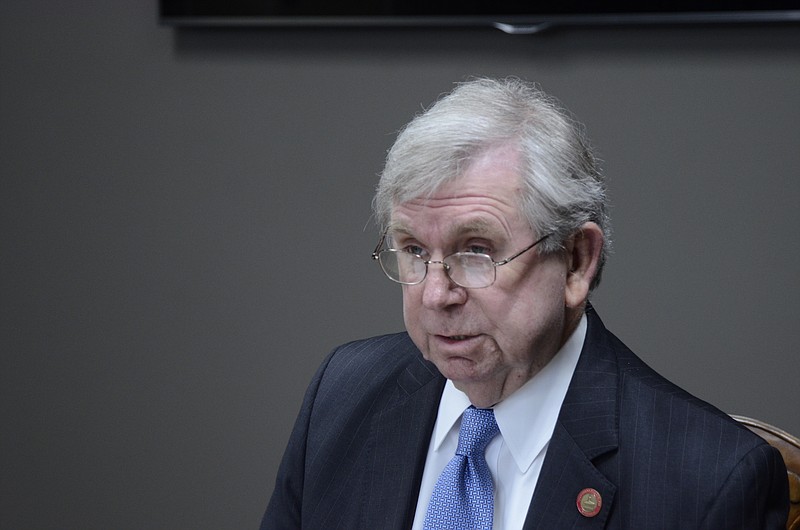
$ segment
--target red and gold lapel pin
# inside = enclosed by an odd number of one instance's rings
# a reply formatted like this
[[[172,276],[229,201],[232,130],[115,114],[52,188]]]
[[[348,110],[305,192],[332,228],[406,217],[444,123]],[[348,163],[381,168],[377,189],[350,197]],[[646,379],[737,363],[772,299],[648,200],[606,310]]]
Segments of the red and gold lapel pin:
[[[602,507],[602,498],[599,492],[592,488],[585,488],[577,495],[576,503],[579,513],[585,517],[593,517],[599,514]]]

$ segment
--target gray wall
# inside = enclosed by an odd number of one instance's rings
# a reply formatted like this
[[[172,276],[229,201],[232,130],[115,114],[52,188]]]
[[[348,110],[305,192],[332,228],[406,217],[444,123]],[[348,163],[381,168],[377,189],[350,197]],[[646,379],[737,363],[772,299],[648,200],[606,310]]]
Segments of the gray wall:
[[[368,206],[384,154],[396,132],[419,109],[468,75],[515,75],[535,80],[570,107],[587,125],[605,163],[614,205],[616,250],[595,301],[608,326],[653,365],[687,389],[729,411],[756,416],[800,434],[800,415],[797,411],[798,235],[800,220],[800,34],[797,27],[653,28],[570,30],[517,38],[490,30],[177,30],[157,25],[155,2],[57,2],[6,0],[0,4],[0,411],[0,527],[12,529],[237,529],[257,526],[306,383],[329,348],[348,339],[402,329],[399,290],[385,281],[368,256],[376,240]]]

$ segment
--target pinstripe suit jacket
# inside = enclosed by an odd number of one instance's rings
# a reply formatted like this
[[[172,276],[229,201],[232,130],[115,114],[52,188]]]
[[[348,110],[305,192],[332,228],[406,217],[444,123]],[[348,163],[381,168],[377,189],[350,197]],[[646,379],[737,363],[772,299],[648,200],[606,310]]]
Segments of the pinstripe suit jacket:
[[[556,426],[527,515],[525,529],[746,529],[784,529],[788,506],[786,471],[779,453],[718,410],[684,392],[648,367],[604,327],[594,310],[589,307],[587,337]],[[432,364],[426,362],[405,332],[347,344],[333,351],[316,374],[308,390],[278,473],[275,488],[262,523],[261,530],[322,529],[373,530],[410,529],[429,442],[445,380]],[[590,486],[602,494],[602,507],[597,515],[587,519],[576,508],[577,493]]]

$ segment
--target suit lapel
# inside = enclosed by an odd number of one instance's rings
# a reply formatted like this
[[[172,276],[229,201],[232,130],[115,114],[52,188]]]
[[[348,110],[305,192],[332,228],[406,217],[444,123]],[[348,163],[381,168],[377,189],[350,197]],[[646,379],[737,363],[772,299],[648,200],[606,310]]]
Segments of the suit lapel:
[[[616,486],[598,471],[560,423],[555,430],[524,526],[524,530],[550,530],[555,528],[596,529],[604,528],[616,491]],[[578,508],[579,494],[589,487],[598,493],[602,503],[596,515],[588,517],[581,514]]]
[[[567,392],[534,494],[524,528],[528,530],[562,528],[603,528],[611,511],[617,487],[595,467],[593,460],[618,448],[617,401],[618,372],[616,356],[607,331],[591,307],[587,310],[588,324],[587,335],[578,365]],[[592,517],[581,515],[577,505],[579,494],[588,487],[599,492],[602,505]]]
[[[435,368],[418,357],[400,376],[389,405],[375,414],[369,432],[368,456],[363,476],[367,484],[362,528],[378,528],[385,530],[410,528],[412,524],[428,446],[438,410],[438,405],[445,381]]]

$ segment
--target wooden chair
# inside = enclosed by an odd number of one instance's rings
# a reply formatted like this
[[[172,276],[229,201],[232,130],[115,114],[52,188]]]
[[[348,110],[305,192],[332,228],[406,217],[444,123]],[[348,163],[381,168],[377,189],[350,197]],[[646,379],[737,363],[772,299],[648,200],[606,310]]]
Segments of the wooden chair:
[[[732,415],[732,417],[766,440],[771,445],[779,450],[786,464],[790,491],[790,506],[789,515],[786,526],[787,530],[800,530],[800,439],[782,430],[761,421],[741,416]]]

